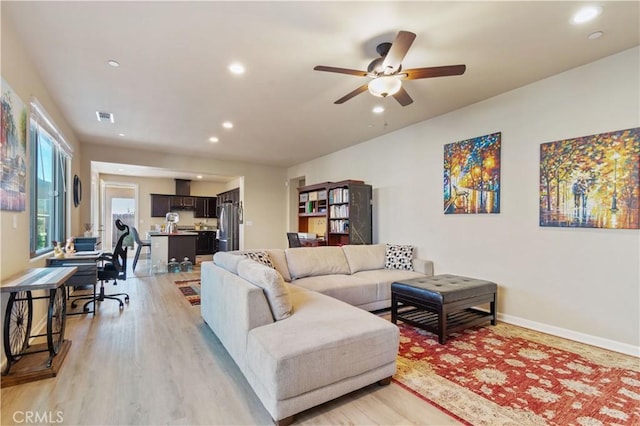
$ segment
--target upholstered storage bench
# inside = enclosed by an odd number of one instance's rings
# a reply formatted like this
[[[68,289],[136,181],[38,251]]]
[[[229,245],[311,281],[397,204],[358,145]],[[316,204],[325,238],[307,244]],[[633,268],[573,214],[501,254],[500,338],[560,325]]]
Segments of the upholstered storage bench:
[[[395,282],[391,284],[392,301],[391,306],[391,321],[395,324],[399,320],[437,334],[440,344],[445,344],[448,334],[459,330],[490,321],[492,325],[496,325],[497,284],[483,280],[446,274]],[[472,307],[486,303],[490,304],[490,311],[486,312]],[[410,308],[400,310],[399,308]]]

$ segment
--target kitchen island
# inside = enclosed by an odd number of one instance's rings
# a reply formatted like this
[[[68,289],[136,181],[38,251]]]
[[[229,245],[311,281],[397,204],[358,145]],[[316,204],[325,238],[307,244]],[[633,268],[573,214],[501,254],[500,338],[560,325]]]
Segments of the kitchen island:
[[[166,266],[173,257],[180,263],[186,257],[195,264],[196,250],[196,240],[198,236],[198,232],[189,232],[180,231],[173,233],[153,232],[149,232],[149,236],[151,241],[151,262],[152,268],[161,266],[163,270],[166,270]]]

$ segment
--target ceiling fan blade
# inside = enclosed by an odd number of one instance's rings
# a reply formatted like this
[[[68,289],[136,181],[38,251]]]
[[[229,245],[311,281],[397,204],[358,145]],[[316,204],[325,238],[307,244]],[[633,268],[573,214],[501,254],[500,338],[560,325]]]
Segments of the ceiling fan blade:
[[[354,70],[350,69],[318,65],[314,67],[314,70],[319,71],[338,73],[365,77],[369,75],[366,71]]]
[[[341,104],[361,93],[366,91],[368,87],[368,83],[359,87],[341,98],[334,102],[336,104]]]
[[[399,91],[392,95],[398,102],[401,106],[405,106],[410,105],[414,101],[402,86]]]
[[[383,72],[390,68],[394,72],[398,70],[411,45],[416,37],[416,34],[406,31],[400,31],[393,42],[389,51],[385,57],[382,68]]]
[[[403,74],[407,74],[406,80],[411,80],[427,78],[448,76],[461,75],[466,71],[466,65],[453,65],[451,66],[430,67],[410,69],[401,71]]]

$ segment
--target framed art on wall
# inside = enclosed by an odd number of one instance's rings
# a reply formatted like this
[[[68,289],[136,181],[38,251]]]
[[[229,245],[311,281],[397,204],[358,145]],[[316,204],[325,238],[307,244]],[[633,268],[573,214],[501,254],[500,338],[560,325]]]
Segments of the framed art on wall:
[[[540,226],[598,228],[639,229],[640,184],[639,166],[640,160],[640,127],[546,143],[540,145]]]
[[[495,133],[445,145],[444,150],[444,214],[465,214],[500,213],[500,168],[501,132]]]
[[[0,160],[1,164],[0,177],[0,210],[24,211],[26,207],[26,156],[27,134],[27,111],[25,105],[3,78],[2,80],[1,115],[0,136]]]

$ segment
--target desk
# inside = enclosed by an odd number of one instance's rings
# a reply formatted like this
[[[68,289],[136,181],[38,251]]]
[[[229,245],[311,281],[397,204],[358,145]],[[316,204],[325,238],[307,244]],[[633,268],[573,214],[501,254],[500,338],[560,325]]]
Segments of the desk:
[[[101,245],[101,237],[97,236],[92,236],[88,237],[84,236],[74,237],[74,243],[76,251],[79,252],[99,250]]]
[[[34,268],[3,281],[0,285],[0,292],[5,293],[10,293],[4,320],[4,350],[7,360],[7,364],[3,372],[2,387],[34,380],[55,376],[59,367],[67,352],[71,342],[64,340],[64,334],[66,318],[66,294],[63,286],[67,280],[77,272],[77,267],[65,267],[57,269],[43,268]],[[33,315],[32,300],[48,299],[47,330],[46,334],[31,335]],[[44,367],[35,363],[22,362],[30,367],[10,376],[11,367],[26,356],[46,352],[49,356]],[[47,340],[46,345],[41,344],[30,346],[29,339],[46,336]],[[47,296],[34,297],[31,292],[39,290],[49,291]],[[54,367],[54,358],[58,354],[62,354]]]
[[[300,238],[300,242],[302,247],[308,247],[325,246],[327,242],[323,239],[314,239]]]
[[[76,267],[77,271],[66,283],[68,292],[70,286],[80,286],[91,285],[93,288],[93,300],[96,300],[97,272],[97,261],[104,252],[99,251],[88,251],[78,252],[73,255],[67,256],[60,258],[51,257],[46,259],[46,265],[49,267]],[[93,310],[88,310],[88,305],[91,301],[84,304],[82,312],[69,313],[66,315],[78,315],[88,313],[95,315],[96,307],[94,302]],[[76,297],[81,297],[67,294],[67,298],[70,300]],[[72,307],[75,307],[75,301],[72,301]]]

